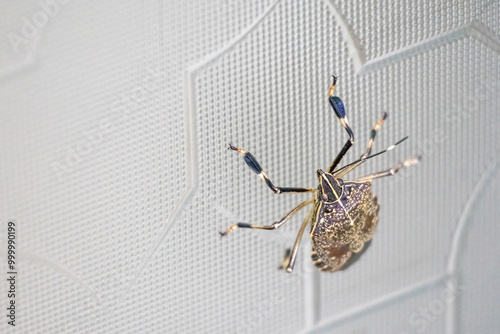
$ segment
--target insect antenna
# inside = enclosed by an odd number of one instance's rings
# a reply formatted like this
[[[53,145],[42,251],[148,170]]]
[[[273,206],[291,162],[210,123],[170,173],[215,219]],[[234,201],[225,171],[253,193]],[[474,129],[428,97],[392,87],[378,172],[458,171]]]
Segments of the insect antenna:
[[[390,146],[383,150],[371,155],[364,157],[361,158],[340,168],[334,172],[334,176],[340,178],[342,177],[367,160],[370,159],[387,152],[393,149],[398,145],[405,141],[409,137],[407,136]]]

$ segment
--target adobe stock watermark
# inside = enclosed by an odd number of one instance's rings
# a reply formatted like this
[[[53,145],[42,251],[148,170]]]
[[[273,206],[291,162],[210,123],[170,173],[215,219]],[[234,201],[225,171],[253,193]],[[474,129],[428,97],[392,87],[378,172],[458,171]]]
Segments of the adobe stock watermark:
[[[418,333],[422,333],[426,332],[430,324],[442,316],[448,306],[456,301],[456,300],[464,290],[462,286],[457,286],[449,280],[445,282],[444,286],[437,297],[431,300],[427,305],[418,308],[418,310],[410,315],[408,321],[409,325]],[[398,334],[411,334],[407,331],[403,331]]]
[[[68,4],[71,0],[38,0],[39,9],[29,17],[21,16],[22,26],[19,32],[8,32],[7,37],[15,53],[19,53],[22,45],[26,46],[38,36],[43,28],[47,25],[50,19],[56,17],[59,13],[62,5]]]
[[[102,145],[106,137],[110,135],[125,121],[131,118],[140,105],[146,100],[153,90],[158,84],[163,72],[162,70],[148,70],[140,80],[138,84],[132,87],[120,95],[110,107],[110,113],[98,121],[95,128],[86,131],[82,131],[80,140],[75,144],[66,147],[66,154],[64,160],[60,161],[55,161],[51,163],[51,168],[59,181],[64,181],[64,178],[69,174],[87,157],[100,145]]]
[[[464,102],[455,106],[450,106],[445,110],[440,112],[444,112],[444,120],[438,125],[433,128],[429,128],[429,136],[417,142],[412,142],[410,152],[416,157],[421,157],[421,163],[425,163],[425,158],[442,149],[446,145],[445,149],[450,146],[450,135],[473,120],[480,115],[485,103],[494,98],[499,88],[499,84],[498,80],[487,80],[484,82],[480,83],[477,91],[480,93],[476,94],[461,87],[463,91],[459,92],[465,97]],[[412,173],[411,168],[404,168],[394,175],[400,178],[404,178],[411,177]]]

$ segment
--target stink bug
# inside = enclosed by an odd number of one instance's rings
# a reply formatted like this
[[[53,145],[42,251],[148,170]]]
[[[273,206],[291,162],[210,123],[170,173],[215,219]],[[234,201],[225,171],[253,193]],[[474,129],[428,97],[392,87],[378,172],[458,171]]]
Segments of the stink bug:
[[[230,144],[228,149],[235,151],[243,155],[244,160],[251,170],[258,174],[275,194],[312,192],[313,198],[303,202],[296,207],[279,220],[269,225],[257,225],[240,222],[233,225],[224,232],[220,232],[221,236],[225,236],[238,228],[243,228],[275,230],[292,218],[296,213],[308,205],[314,205],[302,224],[293,247],[287,254],[281,267],[286,267],[286,272],[292,273],[302,236],[308,224],[311,224],[310,233],[312,240],[312,259],[316,267],[323,271],[332,272],[345,269],[354,263],[370,245],[379,217],[379,204],[377,198],[371,191],[372,180],[383,177],[393,175],[403,168],[417,163],[419,158],[408,159],[389,169],[361,177],[351,181],[344,181],[343,177],[367,160],[390,150],[408,138],[406,137],[386,149],[375,154],[371,154],[372,147],[377,131],[383,123],[387,117],[386,112],[372,129],[367,149],[359,159],[340,168],[337,168],[340,162],[354,143],[354,135],[346,116],[344,105],[340,98],[332,95],[338,78],[334,77],[329,92],[329,101],[338,119],[349,135],[349,138],[326,172],[320,169],[316,171],[319,183],[318,189],[278,187],[274,185],[265,173],[256,159],[252,154]]]

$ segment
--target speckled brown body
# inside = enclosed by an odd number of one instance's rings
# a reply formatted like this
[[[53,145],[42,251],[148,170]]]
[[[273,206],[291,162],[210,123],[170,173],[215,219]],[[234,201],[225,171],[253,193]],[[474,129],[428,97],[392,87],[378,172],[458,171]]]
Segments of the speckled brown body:
[[[332,272],[346,268],[358,258],[362,251],[366,250],[372,238],[378,222],[379,205],[376,196],[371,193],[371,182],[344,182],[343,187],[343,192],[339,200],[331,203],[319,200],[317,195],[315,196],[310,235],[312,239],[312,259],[316,267],[323,271]]]

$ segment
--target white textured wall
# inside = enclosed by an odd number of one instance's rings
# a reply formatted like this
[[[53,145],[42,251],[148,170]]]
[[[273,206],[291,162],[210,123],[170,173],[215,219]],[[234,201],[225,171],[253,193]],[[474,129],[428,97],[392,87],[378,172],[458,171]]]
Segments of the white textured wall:
[[[35,1],[4,1],[0,6],[0,190],[0,247],[5,260],[7,220],[14,219],[19,227],[19,292],[16,330],[23,333],[401,333],[495,333],[500,326],[499,194],[499,98],[500,6],[498,1],[310,1],[69,1],[56,5],[49,0]],[[347,158],[352,160],[362,153],[371,127],[385,110],[389,115],[374,144],[378,151],[408,134],[411,138],[398,149],[364,164],[354,176],[388,168],[401,159],[421,154],[422,163],[393,178],[377,180],[373,187],[381,204],[379,227],[369,251],[348,271],[331,274],[321,273],[310,266],[310,241],[304,238],[295,273],[288,275],[276,269],[285,249],[292,245],[305,212],[276,232],[240,230],[221,240],[217,232],[237,221],[271,223],[309,195],[273,195],[235,153],[225,150],[229,141],[252,152],[278,186],[315,186],[315,169],[327,167],[347,138],[326,99],[332,73],[341,76],[335,93],[343,99],[358,142]],[[4,310],[6,283],[2,278],[0,307]],[[11,330],[1,313],[0,331]]]

